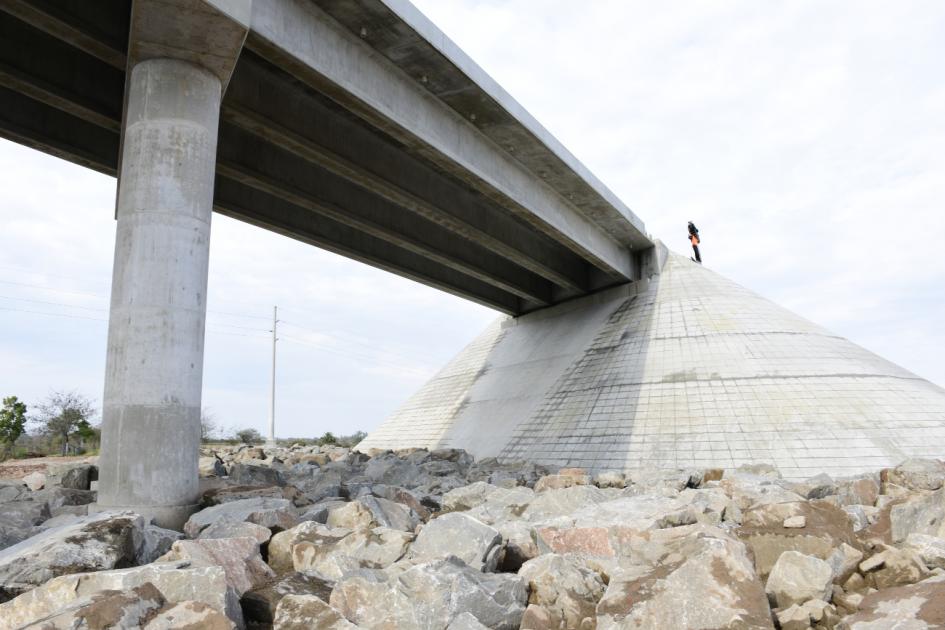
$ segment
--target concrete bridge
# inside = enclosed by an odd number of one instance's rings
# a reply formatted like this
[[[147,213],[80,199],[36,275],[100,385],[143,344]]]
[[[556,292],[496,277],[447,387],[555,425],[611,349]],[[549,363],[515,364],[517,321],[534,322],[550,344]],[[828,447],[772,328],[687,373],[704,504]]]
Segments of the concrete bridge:
[[[406,0],[0,0],[0,135],[118,178],[117,233],[108,344],[99,507],[136,509],[171,527],[182,524],[197,500],[197,460],[211,214],[213,210],[370,264],[517,316],[639,279],[654,247],[641,221],[505,92]]]

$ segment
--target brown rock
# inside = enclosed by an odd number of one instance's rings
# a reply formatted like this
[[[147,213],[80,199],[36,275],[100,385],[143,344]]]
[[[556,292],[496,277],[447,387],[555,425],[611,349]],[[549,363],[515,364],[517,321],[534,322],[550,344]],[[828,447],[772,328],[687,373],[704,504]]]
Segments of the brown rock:
[[[837,626],[838,630],[870,630],[882,628],[945,628],[945,581],[936,581],[928,580],[918,584],[896,587],[872,593],[864,597],[859,606],[859,612],[844,618]]]
[[[750,547],[754,555],[756,569],[761,577],[765,579],[776,561],[786,551],[795,551],[824,560],[838,547],[844,543],[856,549],[861,549],[862,545],[856,537],[846,513],[841,508],[829,503],[815,500],[811,501],[763,505],[744,512],[741,526],[737,531],[738,537]],[[804,516],[805,527],[798,529],[784,527],[785,519]]]
[[[321,599],[312,595],[288,595],[281,600],[277,608],[272,630],[357,630],[356,626],[344,618],[338,611],[331,607]]]
[[[232,630],[237,627],[226,615],[202,602],[194,601],[185,601],[176,603],[162,611],[145,626],[144,630]]]

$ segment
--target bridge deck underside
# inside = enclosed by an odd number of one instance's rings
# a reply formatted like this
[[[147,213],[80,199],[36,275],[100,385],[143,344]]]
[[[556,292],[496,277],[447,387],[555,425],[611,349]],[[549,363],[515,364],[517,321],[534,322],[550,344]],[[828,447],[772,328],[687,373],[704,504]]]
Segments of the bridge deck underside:
[[[342,107],[295,76],[280,69],[276,53],[251,34],[225,95],[221,119],[214,207],[218,212],[456,294],[514,316],[627,280],[600,269],[561,240],[534,228],[504,207],[445,172],[443,168]],[[110,0],[95,3],[10,0],[0,12],[0,135],[109,175],[118,171],[130,0]]]

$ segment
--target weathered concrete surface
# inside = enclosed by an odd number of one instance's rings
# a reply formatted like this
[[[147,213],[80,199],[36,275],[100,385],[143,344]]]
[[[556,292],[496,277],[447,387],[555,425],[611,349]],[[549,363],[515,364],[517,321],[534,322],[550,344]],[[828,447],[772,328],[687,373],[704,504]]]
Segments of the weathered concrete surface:
[[[556,466],[580,466],[591,471],[660,468],[733,468],[753,462],[774,463],[787,478],[804,479],[821,472],[842,476],[894,465],[909,457],[945,458],[945,390],[813,324],[680,255],[670,254],[659,273],[626,289],[619,288],[514,319],[508,317],[493,324],[361,444],[358,449],[462,446],[480,458],[521,459]],[[905,477],[930,488],[940,481],[938,469],[913,471]]]
[[[118,218],[104,400],[98,507],[128,509],[156,518],[158,524],[179,529],[190,513],[196,510],[204,333],[214,161],[221,90],[220,80],[210,72],[185,61],[157,58],[139,63],[132,71],[124,146],[123,173],[118,200]]]

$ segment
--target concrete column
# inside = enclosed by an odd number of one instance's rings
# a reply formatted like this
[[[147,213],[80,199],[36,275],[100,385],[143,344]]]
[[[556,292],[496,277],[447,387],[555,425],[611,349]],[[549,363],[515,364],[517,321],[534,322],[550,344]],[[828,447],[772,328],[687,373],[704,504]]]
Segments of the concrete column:
[[[215,73],[185,61],[164,58],[141,61],[130,72],[117,212],[117,229],[108,338],[98,502],[97,509],[131,509],[166,527],[179,528],[196,508],[198,496],[198,459],[210,228],[221,90],[221,81]]]

